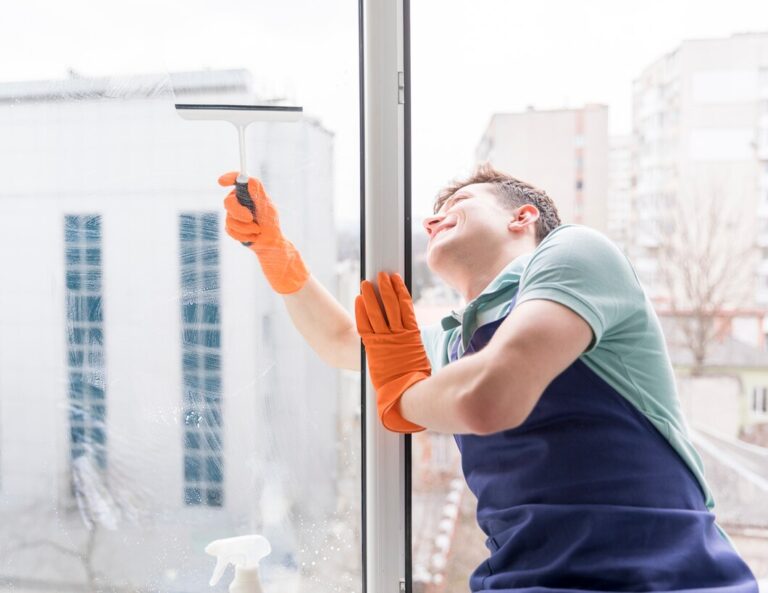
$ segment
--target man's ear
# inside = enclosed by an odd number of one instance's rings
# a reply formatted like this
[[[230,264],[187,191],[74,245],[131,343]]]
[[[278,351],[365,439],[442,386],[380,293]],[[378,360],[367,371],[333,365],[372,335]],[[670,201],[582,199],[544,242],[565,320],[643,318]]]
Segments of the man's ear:
[[[536,223],[540,216],[539,212],[535,205],[531,204],[524,204],[515,210],[508,224],[508,228],[513,231],[519,231],[532,224]]]

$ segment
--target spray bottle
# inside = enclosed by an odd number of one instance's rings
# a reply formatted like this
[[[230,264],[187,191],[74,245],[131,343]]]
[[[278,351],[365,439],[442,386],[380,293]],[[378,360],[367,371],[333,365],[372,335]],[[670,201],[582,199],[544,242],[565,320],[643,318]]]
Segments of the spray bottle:
[[[235,568],[235,576],[229,588],[229,593],[262,593],[258,568],[260,560],[271,552],[271,547],[267,539],[259,535],[250,535],[238,537],[216,540],[206,546],[205,552],[218,558],[209,586],[216,586],[230,562]]]

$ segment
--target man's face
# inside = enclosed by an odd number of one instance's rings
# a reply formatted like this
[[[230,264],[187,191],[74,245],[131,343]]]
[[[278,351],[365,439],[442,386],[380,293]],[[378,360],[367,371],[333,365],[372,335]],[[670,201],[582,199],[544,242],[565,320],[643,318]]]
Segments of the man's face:
[[[426,218],[422,223],[429,237],[427,252],[427,264],[434,271],[443,277],[450,276],[454,264],[480,262],[486,259],[493,260],[501,246],[510,240],[508,225],[514,214],[502,207],[490,184],[483,183],[469,185],[460,189],[447,199],[436,215]]]

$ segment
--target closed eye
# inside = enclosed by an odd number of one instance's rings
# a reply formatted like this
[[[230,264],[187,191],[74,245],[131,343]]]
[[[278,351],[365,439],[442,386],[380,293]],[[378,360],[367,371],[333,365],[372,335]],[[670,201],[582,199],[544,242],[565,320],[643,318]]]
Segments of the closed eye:
[[[446,203],[446,207],[445,209],[446,211],[451,209],[455,204],[462,200],[465,200],[469,198],[469,196],[457,196],[459,197],[452,198]]]

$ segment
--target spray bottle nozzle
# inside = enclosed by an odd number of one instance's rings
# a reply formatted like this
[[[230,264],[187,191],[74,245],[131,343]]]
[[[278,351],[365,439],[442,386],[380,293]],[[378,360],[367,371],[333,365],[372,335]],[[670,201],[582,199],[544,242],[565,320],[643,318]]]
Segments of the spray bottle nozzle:
[[[271,552],[271,547],[267,539],[259,535],[247,535],[238,537],[216,540],[206,546],[205,552],[217,558],[217,563],[209,586],[217,584],[230,562],[236,569],[236,580],[240,572],[238,569],[257,571],[260,560]]]

